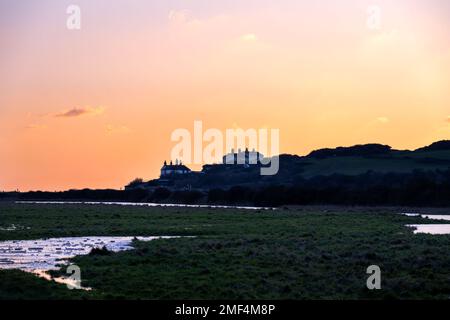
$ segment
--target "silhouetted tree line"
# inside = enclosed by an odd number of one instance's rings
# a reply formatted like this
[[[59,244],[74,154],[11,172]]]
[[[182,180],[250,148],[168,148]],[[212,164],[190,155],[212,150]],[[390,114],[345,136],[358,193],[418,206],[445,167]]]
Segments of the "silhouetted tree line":
[[[309,179],[300,179],[293,185],[272,185],[256,189],[240,186],[236,186],[227,190],[217,189],[210,190],[208,194],[208,201],[212,203],[240,204],[244,203],[263,206],[298,205],[327,204],[346,205],[367,205],[371,206],[382,205],[436,206],[450,206],[450,170],[442,171],[425,171],[417,170],[410,173],[382,173],[368,172],[364,174],[352,176],[336,174],[329,176],[319,176]]]
[[[72,190],[60,192],[49,192],[35,191],[23,193],[0,193],[0,199],[32,201],[106,201],[129,202],[168,202],[192,204],[197,203],[202,200],[206,201],[206,195],[202,192],[194,190],[190,191],[172,191],[164,187],[160,187],[152,191],[144,189],[120,190],[114,190],[110,189],[104,190],[93,190],[89,189],[77,190]]]
[[[143,189],[127,190],[115,190],[111,189],[101,190],[84,189],[82,190],[73,190],[58,192],[49,192],[35,191],[18,194],[18,200],[54,201],[123,201],[136,202],[145,201],[149,195],[148,191]]]
[[[8,200],[12,199],[13,200],[18,198],[19,194],[20,193],[15,191],[13,192],[7,192],[4,191],[0,192],[0,200]]]
[[[389,145],[373,144],[367,144],[363,145],[357,145],[349,147],[326,148],[317,150],[311,152],[308,156],[313,158],[322,159],[332,157],[354,156],[363,157],[372,157],[382,155],[388,155],[392,149]]]
[[[367,205],[371,206],[382,205],[435,206],[450,206],[450,169],[431,171],[416,170],[410,173],[390,173],[368,172],[355,176],[336,174],[329,176],[318,176],[308,179],[299,177],[293,184],[273,184],[256,187],[237,185],[227,189],[213,188],[206,192],[195,190],[186,191],[176,190],[160,187],[153,190],[137,189],[121,191],[117,190],[73,190],[62,192],[0,193],[0,198],[23,200],[51,200],[74,201],[117,201],[150,202],[183,203],[189,204],[202,203],[235,205],[239,204],[265,206],[328,204],[345,205]]]

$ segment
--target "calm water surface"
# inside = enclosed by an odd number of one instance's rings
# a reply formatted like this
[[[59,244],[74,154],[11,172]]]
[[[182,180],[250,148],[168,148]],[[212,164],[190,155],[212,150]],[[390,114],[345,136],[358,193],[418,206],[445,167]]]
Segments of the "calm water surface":
[[[438,235],[446,234],[450,234],[450,224],[411,224],[413,225],[406,225],[415,229],[413,233],[424,233]],[[426,219],[446,221],[450,221],[450,215],[434,215],[415,213],[402,213],[405,215],[413,217],[421,217]]]
[[[60,283],[69,283],[67,278],[60,278],[52,279],[47,272],[51,270],[58,270],[60,266],[68,264],[68,259],[72,258],[79,255],[88,255],[93,248],[100,248],[105,247],[109,250],[115,252],[129,250],[133,249],[132,242],[135,237],[119,237],[94,236],[90,237],[78,237],[56,238],[33,240],[22,240],[0,241],[0,269],[16,269],[32,273],[49,280],[54,280]],[[151,241],[157,239],[161,239],[180,238],[178,237],[165,237],[136,237],[141,241]]]
[[[233,209],[256,210],[276,210],[276,208],[270,207],[263,207],[241,206],[236,206],[214,205],[200,205],[178,204],[152,203],[123,202],[107,202],[103,201],[99,202],[85,201],[87,202],[81,201],[17,201],[14,203],[21,204],[74,204],[97,205],[110,205],[133,206],[161,207],[172,207],[195,208],[212,208]]]

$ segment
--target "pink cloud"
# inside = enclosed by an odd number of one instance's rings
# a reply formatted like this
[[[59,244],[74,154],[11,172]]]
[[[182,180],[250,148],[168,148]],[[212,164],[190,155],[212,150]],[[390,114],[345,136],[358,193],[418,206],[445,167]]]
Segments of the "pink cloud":
[[[76,107],[69,110],[59,113],[54,116],[59,117],[64,117],[68,118],[73,117],[77,117],[85,115],[99,115],[103,113],[104,112],[104,108],[100,107],[94,108],[86,107],[88,108],[78,108]]]

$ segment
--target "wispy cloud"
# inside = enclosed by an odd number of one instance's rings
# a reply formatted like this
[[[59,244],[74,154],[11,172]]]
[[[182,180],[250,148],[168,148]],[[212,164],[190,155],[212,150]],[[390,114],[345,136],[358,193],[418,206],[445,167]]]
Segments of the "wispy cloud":
[[[450,123],[450,116],[448,116],[446,120],[446,122]]]
[[[189,26],[194,27],[196,27],[202,25],[203,21],[199,20],[200,19],[195,18],[190,10],[182,9],[180,10],[171,10],[168,15],[168,19],[172,25],[176,26],[185,27]]]
[[[108,124],[106,127],[106,131],[108,134],[119,133],[128,133],[131,131],[129,127],[122,125],[116,125]]]
[[[85,115],[100,115],[104,113],[104,109],[103,107],[99,107],[91,108],[93,107],[78,108],[76,107],[69,110],[64,111],[56,114],[55,117],[69,118],[78,117]]]
[[[241,40],[246,41],[255,41],[257,40],[257,36],[256,35],[252,33],[247,33],[249,34],[245,34],[241,36]]]
[[[168,19],[172,22],[179,23],[184,23],[191,19],[191,12],[188,10],[182,9],[184,10],[171,10],[168,15]]]
[[[46,129],[47,127],[47,125],[41,124],[32,124],[28,125],[24,128],[29,129]]]
[[[384,124],[388,123],[389,122],[389,118],[385,117],[379,117],[375,120],[377,120],[377,122]]]

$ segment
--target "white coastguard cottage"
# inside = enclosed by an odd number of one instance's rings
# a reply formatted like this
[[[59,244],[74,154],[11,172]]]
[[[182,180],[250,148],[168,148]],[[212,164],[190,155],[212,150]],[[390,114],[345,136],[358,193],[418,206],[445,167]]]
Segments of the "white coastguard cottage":
[[[261,161],[264,157],[264,155],[258,152],[254,149],[250,152],[247,147],[243,153],[240,148],[236,154],[232,148],[231,152],[223,156],[223,164],[228,165],[234,165],[238,164],[243,165],[247,167],[251,165],[257,165],[261,163]]]
[[[165,178],[170,177],[176,175],[181,175],[188,174],[192,171],[190,169],[177,160],[175,164],[172,163],[172,160],[169,165],[165,160],[163,167],[161,169],[161,173],[160,178]]]

